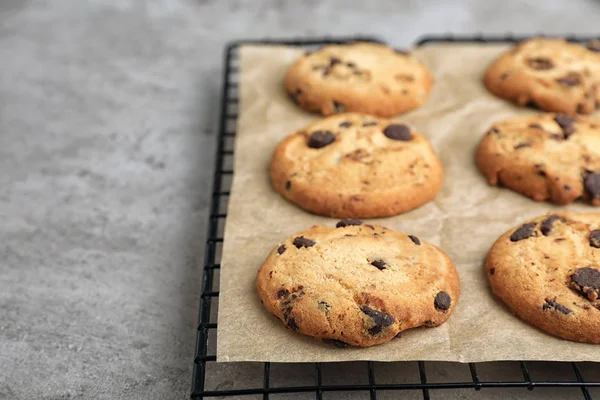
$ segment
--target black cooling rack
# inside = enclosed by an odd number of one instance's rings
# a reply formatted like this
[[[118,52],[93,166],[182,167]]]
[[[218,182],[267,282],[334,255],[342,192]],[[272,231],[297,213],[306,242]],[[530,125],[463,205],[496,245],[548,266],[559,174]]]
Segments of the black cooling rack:
[[[465,379],[457,381],[441,381],[436,378],[431,378],[434,362],[422,362],[402,363],[402,368],[396,375],[397,379],[379,379],[376,371],[389,370],[394,366],[365,361],[363,367],[357,367],[355,363],[338,363],[335,370],[344,369],[344,364],[354,364],[353,369],[360,368],[363,374],[362,379],[352,378],[347,384],[335,379],[330,383],[324,380],[326,364],[285,364],[286,382],[295,382],[290,386],[272,385],[274,370],[280,364],[270,363],[242,363],[223,371],[233,376],[246,374],[250,369],[260,380],[242,387],[230,378],[228,384],[207,388],[207,378],[221,371],[217,368],[215,347],[217,328],[216,313],[218,306],[218,282],[221,248],[230,186],[233,173],[232,163],[238,113],[238,51],[240,46],[246,44],[276,44],[296,46],[309,49],[328,44],[344,43],[350,41],[382,41],[373,37],[317,38],[318,39],[239,41],[229,44],[225,50],[225,59],[217,142],[217,151],[204,262],[202,287],[193,374],[191,397],[195,399],[222,397],[275,398],[282,395],[302,395],[321,399],[332,395],[353,392],[363,398],[399,398],[416,392],[421,398],[444,398],[448,390],[463,389],[462,396],[472,394],[469,389],[479,392],[481,398],[486,398],[491,388],[519,388],[531,390],[538,388],[573,389],[569,396],[591,399],[594,388],[600,388],[600,374],[597,368],[587,373],[588,363],[527,362],[519,361],[508,363],[444,363],[451,369],[466,368]],[[417,45],[447,42],[514,43],[528,38],[516,36],[448,36],[426,36],[417,41]],[[502,364],[493,375],[481,372],[494,364]],[[569,41],[586,41],[593,38],[566,36]],[[549,380],[542,371],[559,369]],[[512,392],[514,398],[521,396]]]

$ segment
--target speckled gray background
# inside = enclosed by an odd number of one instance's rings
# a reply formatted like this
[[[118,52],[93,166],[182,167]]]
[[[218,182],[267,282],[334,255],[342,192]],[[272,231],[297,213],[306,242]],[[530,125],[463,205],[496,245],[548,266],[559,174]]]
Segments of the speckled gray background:
[[[0,0],[0,399],[160,399],[187,398],[189,392],[201,274],[202,246],[205,236],[214,150],[222,48],[231,39],[333,34],[373,33],[398,46],[407,46],[424,33],[600,33],[600,2],[591,0],[501,1],[378,1],[342,0],[333,1],[117,0]],[[256,364],[213,367],[207,378],[207,388],[236,388],[262,385],[262,369]],[[294,367],[282,365],[273,367],[273,385],[314,383],[312,366]],[[482,391],[484,397],[507,398],[528,395],[557,398],[582,395],[578,389],[521,391],[513,389],[502,392]],[[431,363],[429,369],[433,380],[470,379],[467,368]],[[378,382],[396,376],[415,379],[415,364],[378,365]],[[326,379],[360,382],[366,377],[362,364],[351,364]],[[432,398],[475,398],[474,390],[432,392]],[[503,364],[482,368],[506,372],[508,378],[519,379],[517,367]],[[569,369],[548,371],[541,367],[539,373],[562,377],[573,373]],[[589,378],[600,379],[598,367],[586,366]],[[405,394],[410,398],[421,396],[419,391]],[[312,398],[314,393],[290,398]],[[388,392],[378,398],[395,396]]]

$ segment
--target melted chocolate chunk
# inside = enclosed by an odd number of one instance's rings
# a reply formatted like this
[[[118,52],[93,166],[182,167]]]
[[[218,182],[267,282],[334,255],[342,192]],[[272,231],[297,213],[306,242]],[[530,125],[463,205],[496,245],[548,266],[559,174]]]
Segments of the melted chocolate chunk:
[[[554,66],[553,61],[547,58],[539,57],[537,58],[530,58],[526,60],[526,64],[531,68],[537,70],[548,70],[553,68]]]
[[[292,317],[287,320],[287,326],[292,329],[292,330],[297,331],[299,328],[295,319],[295,318]]]
[[[518,228],[510,237],[511,242],[515,242],[526,239],[532,236],[537,223],[531,223],[527,223]]]
[[[331,57],[330,60],[330,66],[333,66],[342,62],[341,59],[340,59],[336,57]]]
[[[552,230],[554,222],[558,220],[562,220],[563,219],[559,216],[555,214],[549,216],[541,223],[540,227],[541,231],[544,236],[549,236]]]
[[[547,298],[546,300],[545,298],[545,303],[543,304],[542,309],[544,311],[551,310],[555,310],[563,314],[567,315],[573,312],[572,311],[572,310],[556,302],[555,300]]]
[[[378,260],[374,260],[371,264],[372,265],[377,268],[377,269],[382,270],[386,269],[386,265],[387,265],[383,260],[379,259]]]
[[[570,73],[565,76],[557,79],[556,78],[556,82],[564,86],[571,87],[579,86],[581,83],[581,76],[577,73]]]
[[[594,172],[590,172],[585,176],[584,181],[584,186],[586,191],[594,198],[600,197],[600,173]]]
[[[587,268],[578,268],[571,276],[571,287],[580,294],[592,301],[594,301],[598,299],[600,288],[600,272],[598,269],[586,267]]]
[[[589,240],[590,246],[594,247],[595,248],[600,248],[600,229],[596,229],[591,231],[589,236]]]
[[[490,268],[489,273],[490,275],[494,275],[495,271],[495,268]]]
[[[348,226],[356,226],[361,225],[364,223],[360,220],[354,219],[342,219],[344,220],[340,220],[336,225],[336,228],[342,228]]]
[[[342,341],[341,341],[334,339],[322,339],[323,342],[327,344],[335,346],[340,348],[344,348],[348,346],[348,344]]]
[[[408,126],[401,124],[392,124],[385,128],[383,132],[385,136],[391,139],[395,140],[406,141],[410,141],[412,138],[411,130]]]
[[[564,129],[565,128],[570,127],[576,123],[577,121],[572,117],[566,114],[559,114],[554,117],[554,121],[562,128]]]
[[[317,149],[324,147],[334,142],[336,138],[333,132],[327,130],[323,131],[318,129],[317,131],[313,132],[310,137],[307,144],[309,147]]]
[[[280,255],[284,253],[286,249],[286,246],[284,245],[280,245],[277,250],[277,253]]]
[[[408,235],[408,236],[415,245],[421,245],[421,243],[418,237],[417,237],[413,235]]]
[[[451,298],[446,292],[440,291],[436,296],[434,302],[434,306],[436,310],[441,311],[446,311],[450,308],[451,304]]]
[[[306,248],[314,246],[316,242],[310,239],[306,238],[302,236],[299,236],[294,239],[293,243],[296,248],[306,247]]]
[[[288,296],[290,294],[289,290],[285,289],[282,289],[278,291],[276,295],[277,295],[278,298],[280,298]]]
[[[392,315],[381,311],[375,310],[367,306],[361,306],[360,308],[363,313],[370,317],[373,322],[373,326],[368,329],[369,334],[374,335],[378,334],[385,328],[393,324],[394,323],[394,319]]]

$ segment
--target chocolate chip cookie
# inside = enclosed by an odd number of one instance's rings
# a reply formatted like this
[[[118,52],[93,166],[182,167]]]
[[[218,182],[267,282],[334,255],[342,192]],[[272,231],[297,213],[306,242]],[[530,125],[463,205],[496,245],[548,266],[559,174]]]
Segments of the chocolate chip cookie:
[[[432,75],[425,66],[408,52],[395,50],[381,44],[369,43],[350,43],[352,44],[326,46],[317,51],[303,55],[289,68],[284,80],[285,88],[292,100],[305,110],[326,115],[345,112],[363,112],[385,117],[389,117],[418,107],[424,103],[433,84]]]
[[[559,204],[568,204],[580,198],[596,206],[600,205],[600,120],[589,117],[560,114],[545,113],[529,117],[521,117],[502,121],[493,125],[481,141],[477,150],[476,163],[491,185],[501,184],[538,201],[551,200]]]
[[[589,114],[595,110],[600,101],[600,48],[597,43],[591,43],[585,46],[558,39],[536,38],[522,42],[506,53],[502,54],[489,68],[484,77],[484,82],[489,91],[499,97],[515,102],[520,105],[534,105],[544,110],[572,114],[578,113]]]
[[[342,220],[335,227],[315,226],[291,237],[275,246],[258,272],[256,284],[261,301],[269,312],[278,318],[291,330],[320,339],[326,343],[341,347],[349,345],[365,347],[388,342],[405,330],[421,326],[434,327],[442,324],[448,319],[456,306],[460,293],[459,278],[454,264],[442,250],[416,237],[375,225],[370,225],[357,220]]]
[[[276,147],[270,166],[271,181],[275,190],[288,200],[307,210],[320,215],[344,218],[366,218],[390,216],[406,212],[432,200],[440,189],[443,177],[442,165],[427,139],[405,124],[356,113],[345,113],[323,119],[288,136]]]
[[[512,229],[504,234],[496,241],[488,255],[485,267],[493,292],[519,317],[531,324],[553,335],[578,342],[600,343],[600,302],[598,295],[600,288],[600,214],[584,213],[558,213],[541,216]]]

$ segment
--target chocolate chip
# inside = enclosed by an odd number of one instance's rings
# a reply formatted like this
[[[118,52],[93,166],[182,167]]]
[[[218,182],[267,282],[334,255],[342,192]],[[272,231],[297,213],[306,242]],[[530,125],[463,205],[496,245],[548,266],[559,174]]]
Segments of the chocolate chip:
[[[336,225],[336,228],[342,228],[348,226],[356,226],[361,225],[364,223],[360,220],[354,219],[342,219],[344,220],[340,220]]]
[[[580,114],[585,114],[586,110],[586,105],[584,103],[580,103],[577,105],[576,112]]]
[[[369,334],[374,335],[378,334],[385,328],[393,324],[394,320],[393,316],[385,312],[375,310],[367,306],[361,306],[360,308],[362,312],[372,319],[374,325],[368,329]]]
[[[333,101],[333,107],[335,112],[337,113],[341,113],[345,112],[345,106],[339,102]]]
[[[595,248],[600,248],[600,229],[596,229],[591,231],[589,236],[589,240],[590,246],[594,247]]]
[[[352,122],[348,121],[343,121],[345,122],[341,122],[339,125],[340,128],[347,128],[353,125]]]
[[[527,223],[519,227],[510,237],[511,242],[516,242],[521,240],[526,239],[532,236],[534,232],[535,226],[536,228],[536,223]]]
[[[451,304],[451,298],[446,292],[440,291],[436,296],[434,302],[434,306],[436,310],[441,311],[446,311],[450,308]]]
[[[489,273],[490,275],[494,275],[495,271],[495,268],[490,268]]]
[[[284,245],[280,245],[277,250],[277,253],[280,255],[284,253],[286,249],[286,246]]]
[[[562,128],[569,127],[576,123],[577,122],[574,118],[569,115],[565,114],[559,114],[554,117],[555,122]]]
[[[314,246],[316,242],[310,239],[306,238],[302,236],[299,236],[294,239],[293,243],[296,248],[306,247],[306,248]]]
[[[393,124],[386,127],[383,132],[385,136],[393,140],[410,141],[412,138],[411,132],[409,127],[405,125],[401,124]]]
[[[382,270],[386,269],[386,265],[387,265],[383,260],[379,259],[378,260],[374,260],[371,264],[372,265],[377,268],[377,269]]]
[[[344,348],[348,346],[348,344],[342,341],[341,341],[334,339],[322,339],[323,342],[340,348]]]
[[[554,66],[552,60],[551,60],[547,58],[540,57],[536,58],[531,58],[526,60],[526,64],[531,68],[537,70],[548,70],[553,68]]]
[[[287,320],[287,326],[292,329],[292,330],[297,331],[299,328],[294,318],[292,317]]]
[[[549,216],[541,223],[540,227],[541,231],[544,236],[549,236],[552,230],[554,222],[558,220],[559,220],[563,221],[561,217],[555,214]]]
[[[574,126],[577,121],[569,115],[563,114],[559,114],[554,117],[555,122],[562,128],[564,138],[566,139],[576,131]]]
[[[408,235],[408,236],[415,245],[421,245],[421,243],[418,237],[417,237],[413,235]]]
[[[326,130],[326,131],[318,130],[313,132],[310,137],[307,144],[309,147],[318,149],[326,146],[334,142],[336,139],[335,135],[330,131]]]
[[[429,320],[425,320],[424,323],[425,325],[429,326],[433,325],[433,321]]]
[[[402,332],[397,333],[394,337],[395,338],[401,338],[402,334]]]
[[[374,126],[374,125],[378,125],[378,122],[376,121],[367,121],[362,124],[363,127]]]
[[[594,198],[600,197],[600,173],[594,172],[590,172],[585,176],[584,181],[584,186],[586,191]]]
[[[572,87],[577,86],[581,84],[581,75],[575,72],[571,72],[566,75],[566,76],[556,79],[556,82],[560,84],[568,87]]]
[[[410,52],[406,50],[402,49],[394,49],[394,51],[398,54],[406,56],[410,55]]]
[[[571,276],[571,288],[575,290],[593,302],[598,299],[600,288],[600,270],[593,268],[586,267],[576,269],[574,273]]]
[[[281,298],[286,296],[289,295],[290,292],[286,289],[280,289],[276,294],[278,298]]]
[[[566,315],[572,313],[572,310],[558,303],[553,299],[546,298],[545,301],[545,305],[544,303],[541,310],[545,311],[553,309]]]
[[[356,64],[352,62],[348,62],[347,61],[346,66],[350,68],[355,68],[356,66]]]
[[[341,61],[339,58],[335,57],[331,57],[330,60],[330,66],[333,66],[342,62]]]
[[[292,185],[291,181],[288,180],[285,185],[285,189],[288,190],[290,190]]]
[[[533,123],[527,126],[530,128],[538,129],[542,129],[544,128],[540,125],[541,124]]]
[[[537,175],[544,177],[548,176],[547,175],[547,173],[545,171],[541,170],[539,171],[537,171]]]
[[[526,147],[531,147],[532,145],[532,143],[520,143],[514,146],[515,151],[517,149],[518,149]]]

